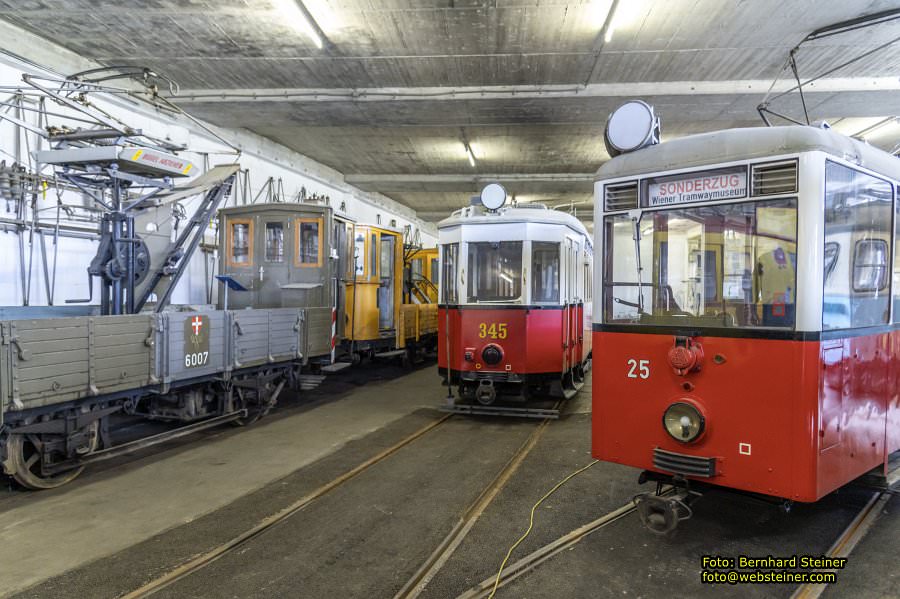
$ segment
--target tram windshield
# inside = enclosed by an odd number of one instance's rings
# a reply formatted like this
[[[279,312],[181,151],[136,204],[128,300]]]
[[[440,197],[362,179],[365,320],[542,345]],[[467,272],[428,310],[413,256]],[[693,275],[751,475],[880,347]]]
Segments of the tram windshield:
[[[795,319],[796,275],[797,200],[785,199],[644,211],[638,221],[625,214],[608,216],[605,220],[604,320],[609,323],[735,327],[793,327]]]
[[[500,242],[473,242],[468,244],[468,303],[522,303],[522,241],[502,241]]]

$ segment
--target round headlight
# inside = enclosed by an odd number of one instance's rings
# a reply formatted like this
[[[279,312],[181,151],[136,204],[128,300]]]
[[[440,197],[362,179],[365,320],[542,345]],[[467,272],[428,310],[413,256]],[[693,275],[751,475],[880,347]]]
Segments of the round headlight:
[[[501,349],[498,346],[491,344],[484,349],[482,353],[482,360],[489,365],[495,365],[501,362],[503,358],[503,354]]]
[[[705,427],[705,419],[698,409],[689,403],[681,402],[677,402],[670,405],[665,412],[663,418],[663,425],[667,432],[676,440],[680,442],[687,443],[695,440],[701,435]]]

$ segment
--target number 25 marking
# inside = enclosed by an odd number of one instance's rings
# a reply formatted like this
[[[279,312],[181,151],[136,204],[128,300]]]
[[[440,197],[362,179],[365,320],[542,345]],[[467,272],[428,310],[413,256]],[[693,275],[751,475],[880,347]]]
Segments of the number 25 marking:
[[[640,360],[630,359],[626,362],[630,368],[627,375],[628,378],[633,378],[648,379],[650,375],[650,360]]]

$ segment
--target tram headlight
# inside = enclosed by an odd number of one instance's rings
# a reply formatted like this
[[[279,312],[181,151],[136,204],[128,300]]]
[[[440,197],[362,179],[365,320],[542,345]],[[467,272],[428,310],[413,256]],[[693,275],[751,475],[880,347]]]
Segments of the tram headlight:
[[[663,425],[667,432],[676,440],[683,443],[688,443],[694,441],[703,433],[705,426],[705,419],[699,410],[691,404],[684,402],[675,402],[668,407],[665,412],[663,418]]]

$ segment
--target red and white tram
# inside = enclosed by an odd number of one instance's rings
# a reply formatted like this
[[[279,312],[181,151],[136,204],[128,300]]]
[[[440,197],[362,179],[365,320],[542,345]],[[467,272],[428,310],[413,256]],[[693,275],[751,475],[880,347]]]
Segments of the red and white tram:
[[[812,502],[873,469],[887,469],[890,454],[900,449],[900,224],[900,159],[853,139],[817,127],[791,126],[730,130],[681,138],[622,154],[600,167],[595,184],[595,244],[601,253],[596,274],[600,305],[594,320],[593,430],[592,453],[596,458],[644,469],[642,480],[673,482],[683,490],[671,499],[642,495],[640,515],[653,530],[666,532],[687,516],[685,487],[702,482],[791,501]]]
[[[500,185],[491,184],[481,193],[482,205],[463,208],[439,224],[440,286],[438,362],[440,374],[459,390],[460,400],[491,406],[497,400],[520,400],[552,395],[570,398],[583,384],[585,368],[590,359],[591,285],[593,262],[592,242],[583,224],[575,216],[536,205],[504,208],[506,193]]]

